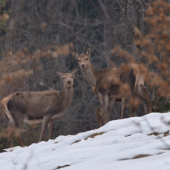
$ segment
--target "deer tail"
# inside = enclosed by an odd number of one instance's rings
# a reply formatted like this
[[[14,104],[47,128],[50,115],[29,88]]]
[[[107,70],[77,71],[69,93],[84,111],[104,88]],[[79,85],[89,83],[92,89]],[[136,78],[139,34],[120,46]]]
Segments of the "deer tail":
[[[8,109],[7,105],[9,100],[10,100],[11,96],[8,96],[4,98],[1,100],[1,106],[3,110],[7,116],[8,118],[11,122],[15,122],[15,121],[10,112]]]

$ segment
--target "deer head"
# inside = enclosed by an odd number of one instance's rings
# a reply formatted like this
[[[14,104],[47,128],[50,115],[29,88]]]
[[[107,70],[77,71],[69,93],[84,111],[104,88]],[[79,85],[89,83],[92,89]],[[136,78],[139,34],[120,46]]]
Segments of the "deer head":
[[[87,49],[85,54],[78,55],[77,53],[73,52],[72,51],[72,55],[76,60],[77,58],[78,63],[80,67],[83,71],[89,68],[90,67],[90,63],[89,59],[91,54],[91,50],[92,52],[91,48],[89,48]]]
[[[78,69],[77,68],[75,69],[70,73],[65,73],[65,74],[59,71],[56,71],[57,75],[62,79],[63,79],[63,81],[64,87],[69,88],[71,88],[73,85],[74,81],[74,77],[77,73]]]

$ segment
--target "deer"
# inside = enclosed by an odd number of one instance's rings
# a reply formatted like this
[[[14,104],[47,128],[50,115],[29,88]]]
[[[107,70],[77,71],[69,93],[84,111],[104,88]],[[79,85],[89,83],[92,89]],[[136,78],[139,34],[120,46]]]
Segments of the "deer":
[[[78,69],[76,68],[70,73],[65,73],[65,74],[59,71],[56,71],[56,73],[63,81],[63,90],[61,91],[55,90],[39,91],[31,92],[33,91],[23,92],[16,92],[9,95],[1,100],[1,106],[3,110],[7,116],[9,120],[9,124],[8,128],[12,130],[21,146],[23,147],[24,145],[18,132],[23,127],[24,123],[33,124],[41,123],[42,122],[41,132],[40,133],[39,142],[42,141],[43,136],[48,124],[49,138],[50,140],[52,137],[52,131],[54,123],[54,119],[57,119],[63,117],[66,110],[72,101],[73,97],[73,88],[74,78],[76,74]],[[12,148],[13,146],[12,137],[11,139],[12,134],[10,134],[9,138],[11,145]]]
[[[143,66],[135,63],[127,64],[124,65],[119,68],[109,68],[97,71],[98,70],[95,70],[90,61],[90,57],[92,52],[92,50],[89,46],[86,51],[85,54],[80,54],[80,55],[74,52],[72,52],[72,56],[78,61],[78,65],[79,65],[86,79],[92,87],[92,88],[94,92],[98,97],[100,102],[100,104],[96,112],[98,118],[99,126],[102,126],[107,123],[110,119],[110,113],[113,105],[116,100],[119,102],[121,101],[122,109],[121,114],[121,118],[124,118],[124,114],[126,109],[128,106],[127,102],[131,99],[134,101],[138,100],[137,99],[146,106],[148,114],[150,111],[151,113],[150,95],[145,86],[146,68]],[[133,116],[135,111],[137,107],[136,104],[132,105],[132,109],[131,116]]]

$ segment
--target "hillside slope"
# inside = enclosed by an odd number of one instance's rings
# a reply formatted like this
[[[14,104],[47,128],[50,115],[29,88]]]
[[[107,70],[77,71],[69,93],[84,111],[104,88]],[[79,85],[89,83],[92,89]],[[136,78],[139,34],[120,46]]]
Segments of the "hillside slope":
[[[21,148],[19,147],[14,148],[13,151],[7,150],[8,152],[0,154],[0,169],[5,170],[29,170],[53,170],[62,168],[68,170],[124,170],[122,169],[131,170],[166,170],[170,169],[170,152],[168,148],[170,144],[170,137],[169,135],[170,125],[166,124],[165,121],[170,121],[170,113],[152,113],[142,117],[136,117],[120,120],[111,121],[107,124],[99,129],[93,130],[75,135],[65,136],[59,136],[54,140],[50,140],[47,142],[41,142],[37,144],[33,144],[28,147]]]

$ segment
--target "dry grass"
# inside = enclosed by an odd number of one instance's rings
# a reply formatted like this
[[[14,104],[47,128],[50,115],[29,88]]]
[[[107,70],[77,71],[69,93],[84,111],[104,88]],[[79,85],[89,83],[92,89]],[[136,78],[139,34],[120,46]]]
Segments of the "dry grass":
[[[98,132],[100,133],[95,133],[91,135],[84,139],[85,140],[89,139],[90,138],[95,138],[97,136],[104,134],[106,132]]]
[[[14,91],[17,91],[17,89],[22,89],[24,92],[24,85],[27,77],[28,77],[34,74],[34,71],[39,71],[43,69],[43,66],[41,62],[41,58],[57,58],[61,56],[65,56],[69,54],[70,52],[70,45],[73,49],[73,45],[72,43],[68,43],[68,44],[61,45],[57,44],[54,45],[54,44],[50,46],[45,49],[38,49],[33,53],[29,52],[29,51],[26,47],[22,50],[16,52],[13,50],[9,51],[3,55],[3,56],[0,61],[0,88],[0,92],[2,97],[5,96]]]
[[[140,154],[132,158],[128,158],[120,159],[119,161],[127,160],[134,159],[144,158],[145,157],[151,156],[153,155],[145,154]]]
[[[146,157],[150,156],[154,156],[154,155],[146,154],[140,154],[132,158],[130,158],[120,159],[119,161],[129,160],[133,159],[137,159]],[[163,153],[164,152],[159,152],[161,153],[155,154],[158,155]]]
[[[168,131],[161,133],[155,132],[151,132],[153,133],[148,134],[149,136],[153,135],[158,136],[162,134],[164,134],[164,137],[169,135],[169,129]],[[132,135],[129,135],[131,134],[127,135],[124,137],[128,137]]]
[[[76,140],[76,141],[71,144],[74,144],[80,142],[82,140]]]
[[[62,166],[60,166],[56,169],[59,169],[70,166],[71,165],[66,165]]]
[[[169,135],[169,130],[163,133],[154,132],[147,135],[149,135],[149,136],[153,135],[158,136],[162,134],[164,134],[164,137]]]
[[[104,134],[106,132],[98,132],[100,133],[96,133],[92,134],[84,139],[85,140],[89,139],[90,138],[95,138],[97,136]],[[71,144],[74,144],[80,142],[82,140],[76,140],[76,141]]]
[[[6,151],[2,149],[1,151],[0,149],[0,153],[6,152],[8,151]]]

